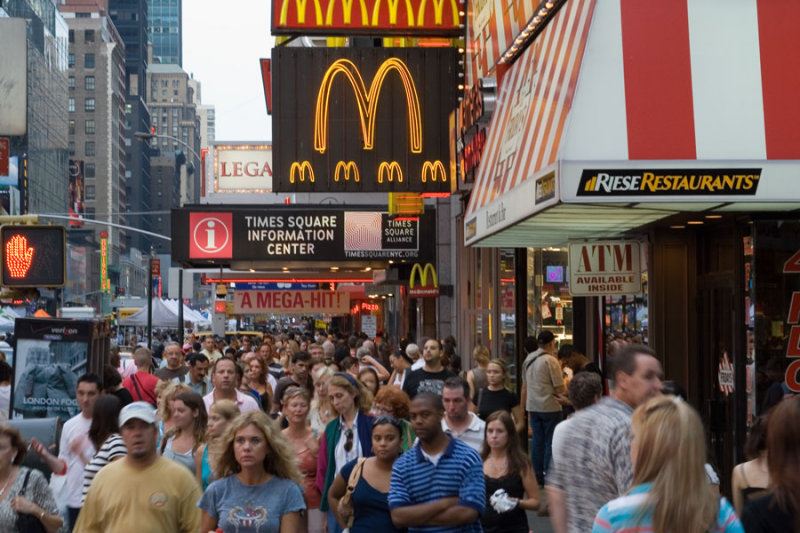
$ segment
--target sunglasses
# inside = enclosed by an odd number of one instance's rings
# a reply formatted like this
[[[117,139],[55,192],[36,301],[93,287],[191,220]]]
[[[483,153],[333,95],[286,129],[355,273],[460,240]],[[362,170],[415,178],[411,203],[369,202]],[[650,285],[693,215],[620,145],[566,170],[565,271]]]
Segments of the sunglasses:
[[[353,446],[353,430],[351,429],[346,429],[345,434],[346,439],[344,444],[344,448],[345,452],[349,453],[352,450]]]

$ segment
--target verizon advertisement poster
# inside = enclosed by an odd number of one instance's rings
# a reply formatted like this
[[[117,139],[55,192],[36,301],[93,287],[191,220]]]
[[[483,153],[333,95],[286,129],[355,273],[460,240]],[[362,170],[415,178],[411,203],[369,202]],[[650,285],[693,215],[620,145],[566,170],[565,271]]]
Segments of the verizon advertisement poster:
[[[319,262],[334,262],[382,260],[406,260],[426,263],[434,258],[433,240],[419,237],[423,227],[428,231],[435,231],[434,211],[427,212],[416,219],[395,219],[380,211],[356,211],[297,206],[272,206],[268,208],[249,207],[221,209],[208,208],[203,210],[192,208],[172,210],[172,254],[176,261],[196,266],[229,264],[234,261]]]
[[[638,294],[642,291],[640,247],[638,242],[630,241],[596,241],[569,244],[569,289],[572,296],[595,296],[619,294]]]
[[[234,314],[297,314],[312,315],[319,314],[342,315],[349,313],[350,297],[348,292],[323,291],[317,290],[235,290],[234,295]]]

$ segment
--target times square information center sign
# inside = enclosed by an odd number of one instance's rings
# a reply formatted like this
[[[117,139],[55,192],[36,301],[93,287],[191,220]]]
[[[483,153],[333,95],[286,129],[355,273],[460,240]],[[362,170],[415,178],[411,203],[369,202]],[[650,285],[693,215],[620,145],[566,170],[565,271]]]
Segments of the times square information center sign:
[[[219,206],[188,207],[172,210],[172,254],[174,259],[182,264],[196,267],[213,266],[231,266],[236,269],[236,263],[261,262],[270,261],[280,263],[312,262],[333,264],[391,260],[415,262],[432,260],[434,256],[433,239],[420,238],[420,230],[424,227],[431,231],[435,226],[434,211],[427,211],[417,219],[394,219],[383,211],[325,208],[314,206],[280,206],[273,208],[258,206],[227,207]]]

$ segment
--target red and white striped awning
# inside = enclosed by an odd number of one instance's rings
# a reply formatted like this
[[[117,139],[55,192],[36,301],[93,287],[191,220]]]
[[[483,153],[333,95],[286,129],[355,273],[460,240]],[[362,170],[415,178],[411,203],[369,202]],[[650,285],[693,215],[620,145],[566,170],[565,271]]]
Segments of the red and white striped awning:
[[[568,0],[528,50],[519,58],[503,78],[475,186],[465,214],[466,244],[475,243],[558,204],[604,204],[609,208],[628,207],[630,221],[615,218],[610,230],[617,233],[684,209],[738,210],[746,204],[752,209],[797,209],[800,190],[800,118],[800,2],[793,0],[681,0],[670,2],[647,2],[640,0]],[[647,171],[688,175],[730,169],[731,173],[758,170],[760,178],[751,193],[725,191],[707,194],[676,190],[642,193],[581,194],[590,187],[586,181],[598,168],[626,176]],[[592,237],[606,231],[602,220],[592,220]],[[586,237],[579,227],[568,238]],[[546,225],[536,230],[547,234]]]

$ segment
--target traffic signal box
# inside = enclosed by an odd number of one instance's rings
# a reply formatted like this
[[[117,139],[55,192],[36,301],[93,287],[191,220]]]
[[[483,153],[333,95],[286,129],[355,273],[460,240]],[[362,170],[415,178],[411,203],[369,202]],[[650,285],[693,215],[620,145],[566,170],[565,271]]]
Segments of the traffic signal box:
[[[37,287],[60,287],[65,285],[66,262],[65,243],[65,229],[59,226],[15,225],[2,225],[0,229],[2,272],[0,278],[0,286],[26,288]]]

